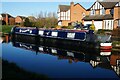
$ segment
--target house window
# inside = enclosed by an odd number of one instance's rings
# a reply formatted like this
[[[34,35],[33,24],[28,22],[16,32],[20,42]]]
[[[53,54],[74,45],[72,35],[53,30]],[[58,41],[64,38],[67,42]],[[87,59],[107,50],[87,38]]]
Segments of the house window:
[[[106,29],[106,21],[104,21],[104,29]]]
[[[109,29],[109,24],[110,26],[109,20],[107,24],[107,29]]]
[[[120,2],[119,1],[118,6],[120,6]]]
[[[114,9],[111,9],[110,12],[111,15],[115,14],[114,13]]]
[[[82,12],[82,17],[84,18],[86,16],[84,12]]]
[[[91,13],[91,15],[95,15],[95,10],[92,10]]]
[[[103,7],[102,12],[102,14],[105,14],[105,9]]]
[[[105,9],[103,7],[100,11],[100,15],[104,15],[105,13]]]

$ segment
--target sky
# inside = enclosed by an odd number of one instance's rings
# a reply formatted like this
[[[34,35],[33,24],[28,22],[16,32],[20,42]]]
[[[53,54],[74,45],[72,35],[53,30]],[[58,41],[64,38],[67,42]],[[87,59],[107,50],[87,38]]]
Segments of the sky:
[[[57,13],[58,7],[58,5],[70,5],[70,2],[72,1],[65,1],[65,0],[62,2],[58,1],[60,2],[54,1],[56,0],[52,1],[48,1],[44,0],[40,1],[30,0],[29,1],[23,0],[25,1],[21,0],[16,0],[18,1],[13,0],[9,1],[10,0],[5,0],[1,2],[0,5],[0,13],[8,13],[14,17],[19,16],[27,16],[25,17],[30,16],[35,16],[35,18],[37,14],[38,15],[42,10],[43,14],[45,12],[49,13],[47,12],[53,12]],[[89,0],[80,1],[80,0],[78,1],[74,1],[73,0],[74,4],[79,3],[84,7],[87,9],[97,0],[87,1]]]

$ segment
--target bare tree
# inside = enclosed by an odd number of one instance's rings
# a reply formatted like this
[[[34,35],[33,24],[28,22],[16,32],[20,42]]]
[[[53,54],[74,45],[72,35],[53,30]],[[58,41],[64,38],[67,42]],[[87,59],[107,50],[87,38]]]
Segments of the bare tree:
[[[55,12],[46,12],[48,11],[44,12],[40,11],[40,12],[37,16],[36,20],[35,25],[36,26],[43,28],[43,27],[47,28],[56,27],[57,23],[57,19],[56,14]]]

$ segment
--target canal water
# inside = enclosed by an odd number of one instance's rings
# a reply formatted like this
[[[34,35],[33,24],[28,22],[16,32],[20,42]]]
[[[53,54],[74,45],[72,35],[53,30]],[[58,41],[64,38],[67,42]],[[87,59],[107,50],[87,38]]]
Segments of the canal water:
[[[89,78],[96,80],[98,78],[104,79],[108,79],[119,80],[120,74],[120,57],[119,59],[120,54],[118,53],[112,53],[112,51],[110,55],[104,55],[103,52],[101,56],[100,52],[97,53],[93,51],[92,49],[93,53],[71,50],[62,49],[54,47],[50,47],[41,45],[29,44],[29,40],[28,43],[18,42],[16,41],[12,42],[8,40],[7,39],[7,43],[6,40],[1,43],[0,42],[0,46],[2,46],[2,59],[7,61],[10,63],[14,63],[19,67],[27,71],[36,73],[37,74],[42,74],[47,76],[50,78],[84,78],[90,79]],[[74,46],[70,46],[73,47],[74,49]]]

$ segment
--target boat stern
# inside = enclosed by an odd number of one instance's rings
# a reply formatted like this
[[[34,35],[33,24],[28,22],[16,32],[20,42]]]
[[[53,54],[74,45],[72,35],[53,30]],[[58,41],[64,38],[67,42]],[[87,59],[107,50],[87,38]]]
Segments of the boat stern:
[[[112,48],[112,43],[110,41],[109,43],[105,42],[106,43],[100,43],[100,49],[103,50],[111,50]]]

